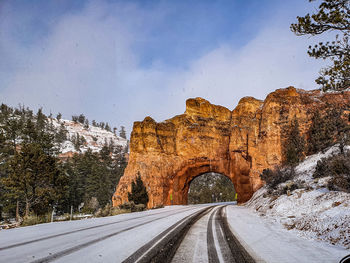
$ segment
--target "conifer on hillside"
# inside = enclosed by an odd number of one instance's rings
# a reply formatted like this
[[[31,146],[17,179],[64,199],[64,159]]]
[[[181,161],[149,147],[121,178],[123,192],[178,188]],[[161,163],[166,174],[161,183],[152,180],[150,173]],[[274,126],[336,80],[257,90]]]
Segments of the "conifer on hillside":
[[[295,165],[297,164],[303,159],[304,155],[305,146],[305,142],[304,138],[300,135],[298,119],[294,118],[289,127],[287,137],[285,144],[285,154],[286,164],[291,165]]]
[[[119,134],[120,137],[126,139],[126,133],[125,128],[126,127],[122,126],[121,127]]]
[[[342,140],[342,132],[345,131],[347,126],[345,120],[342,118],[343,110],[338,108],[332,107],[330,105],[326,105],[326,112],[323,117],[318,111],[313,115],[312,119],[312,123],[308,133],[308,154],[313,154],[324,150],[328,147]]]
[[[142,181],[140,173],[138,172],[137,176],[135,181],[132,181],[131,190],[132,191],[128,193],[128,198],[129,202],[133,202],[136,204],[142,204],[147,205],[149,199],[146,187],[144,185],[143,181]]]

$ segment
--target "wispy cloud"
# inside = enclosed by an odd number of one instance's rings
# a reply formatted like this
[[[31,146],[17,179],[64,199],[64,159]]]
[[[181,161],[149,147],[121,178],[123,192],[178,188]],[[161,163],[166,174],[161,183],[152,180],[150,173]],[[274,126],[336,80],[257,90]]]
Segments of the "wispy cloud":
[[[179,67],[169,66],[165,60],[155,60],[148,66],[142,65],[140,55],[135,48],[152,31],[152,27],[164,20],[168,11],[166,7],[146,10],[135,4],[110,4],[106,2],[91,1],[81,10],[62,15],[48,27],[48,31],[34,44],[25,45],[9,30],[11,21],[0,23],[3,29],[0,40],[0,56],[5,59],[0,62],[0,101],[14,105],[22,103],[35,108],[42,106],[46,111],[61,112],[68,118],[73,114],[83,112],[92,119],[108,121],[114,125],[127,125],[129,132],[133,121],[142,120],[147,114],[160,121],[183,112],[186,98],[201,96],[213,102],[233,109],[242,96],[252,96],[263,99],[268,92],[291,85],[301,88],[309,89],[316,88],[313,81],[321,64],[307,57],[305,49],[309,40],[295,37],[288,29],[289,21],[276,14],[276,19],[270,19],[263,24],[257,34],[243,45],[237,46],[232,39],[225,41],[196,58],[183,58],[183,65]],[[13,13],[6,18],[13,21],[20,18]],[[146,27],[142,25],[150,20]]]

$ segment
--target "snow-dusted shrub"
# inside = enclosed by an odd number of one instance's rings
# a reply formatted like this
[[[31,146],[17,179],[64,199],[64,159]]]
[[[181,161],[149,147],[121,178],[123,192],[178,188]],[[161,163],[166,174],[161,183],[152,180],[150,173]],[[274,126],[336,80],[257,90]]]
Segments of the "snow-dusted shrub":
[[[146,207],[146,205],[142,204],[136,204],[133,210],[131,211],[134,212],[144,211]]]
[[[290,181],[290,182],[283,185],[279,187],[278,188],[276,192],[276,194],[280,195],[287,194],[297,189],[303,188],[302,187],[302,186],[296,182]]]
[[[347,153],[334,155],[327,158],[324,158],[317,162],[316,168],[313,174],[313,178],[319,178],[324,177],[331,176],[331,180],[329,180],[328,185],[329,190],[335,190],[339,191],[350,192],[350,152]]]
[[[99,208],[95,214],[95,217],[100,217],[113,216],[126,213],[130,213],[132,211],[129,209],[122,209],[119,207],[113,207],[109,204],[108,204],[102,209],[103,208]]]
[[[132,212],[136,212],[145,210],[146,209],[146,205],[144,204],[136,204],[132,201],[128,202],[126,202],[120,205],[119,206],[120,209],[127,210]]]
[[[135,203],[132,201],[130,202],[124,202],[123,204],[119,205],[120,209],[131,210],[135,207]]]
[[[83,213],[94,213],[98,210],[99,206],[100,206],[98,201],[96,197],[91,197],[88,201],[84,206],[82,210]]]
[[[277,189],[277,186],[280,184],[292,179],[295,175],[295,171],[293,167],[283,168],[282,170],[282,168],[278,166],[273,169],[264,169],[260,176],[261,179],[266,182],[266,185],[268,189]]]
[[[40,215],[40,216],[33,214],[24,217],[22,223],[21,221],[21,226],[27,226],[44,223],[50,222],[51,214],[52,213],[48,213],[45,215]]]

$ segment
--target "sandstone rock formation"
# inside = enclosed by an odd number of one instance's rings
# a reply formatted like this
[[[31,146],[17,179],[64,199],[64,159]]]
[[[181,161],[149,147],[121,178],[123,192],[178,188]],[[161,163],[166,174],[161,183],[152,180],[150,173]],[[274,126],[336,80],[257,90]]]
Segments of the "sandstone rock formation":
[[[231,179],[237,191],[239,202],[247,201],[262,184],[259,175],[263,169],[279,165],[283,161],[282,148],[285,137],[285,129],[295,116],[298,120],[302,134],[305,136],[311,122],[311,118],[315,111],[323,111],[326,103],[339,107],[350,107],[350,92],[324,93],[318,90],[310,91],[299,90],[290,87],[285,89],[280,89],[269,94],[264,101],[249,97],[242,98],[233,112],[224,107],[211,104],[203,98],[187,99],[185,113],[160,123],[156,123],[151,117],[147,117],[141,122],[134,123],[130,144],[130,156],[128,165],[113,197],[113,205],[115,206],[127,201],[127,193],[131,188],[131,183],[139,171],[147,188],[149,195],[148,207],[173,204],[186,204],[189,186],[193,178],[207,172],[215,172],[223,174]]]

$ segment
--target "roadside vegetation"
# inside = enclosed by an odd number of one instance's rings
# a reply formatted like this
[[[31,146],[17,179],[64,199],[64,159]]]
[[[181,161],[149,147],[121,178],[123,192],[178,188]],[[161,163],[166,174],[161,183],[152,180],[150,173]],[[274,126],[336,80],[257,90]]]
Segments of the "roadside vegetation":
[[[58,217],[65,218],[63,215],[73,213],[77,219],[79,213],[93,214],[101,210],[103,215],[111,201],[111,197],[119,180],[123,173],[126,166],[125,154],[128,150],[106,141],[104,145],[99,152],[89,150],[75,154],[71,158],[60,159],[60,145],[67,140],[72,142],[76,145],[85,143],[83,137],[69,137],[63,125],[58,128],[53,125],[51,116],[46,116],[40,108],[36,114],[28,108],[23,107],[15,108],[2,104],[0,108],[0,220],[14,218],[23,225],[28,225],[36,223],[50,222],[53,212]],[[80,114],[80,120],[89,125],[84,116]],[[111,129],[105,124],[98,124],[106,129]],[[121,129],[121,135],[125,136],[125,130]],[[62,116],[58,114],[56,120],[60,120]],[[121,212],[114,210],[111,214]]]

